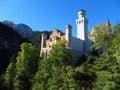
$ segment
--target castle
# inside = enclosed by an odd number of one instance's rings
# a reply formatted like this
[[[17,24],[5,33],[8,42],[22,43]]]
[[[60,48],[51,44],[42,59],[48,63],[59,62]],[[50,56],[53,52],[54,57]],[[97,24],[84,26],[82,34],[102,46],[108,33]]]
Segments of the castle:
[[[47,54],[51,49],[53,44],[57,42],[55,41],[59,39],[65,38],[68,43],[67,47],[73,51],[74,53],[75,51],[76,56],[79,56],[85,53],[90,53],[90,49],[89,48],[91,44],[91,42],[88,38],[88,19],[86,17],[86,11],[84,10],[79,10],[78,13],[78,19],[76,19],[77,31],[77,38],[72,36],[72,26],[68,24],[66,27],[66,34],[65,34],[62,32],[56,29],[53,31],[48,40],[47,37],[45,34],[42,34],[41,47],[41,53],[43,53],[43,52]]]

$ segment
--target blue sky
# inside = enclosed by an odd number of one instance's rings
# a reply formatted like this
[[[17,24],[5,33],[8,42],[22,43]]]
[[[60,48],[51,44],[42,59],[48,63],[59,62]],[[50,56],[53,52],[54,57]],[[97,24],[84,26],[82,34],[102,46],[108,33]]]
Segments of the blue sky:
[[[110,20],[111,24],[116,24],[118,19],[119,21],[120,19],[120,0],[0,0],[0,21],[7,20],[13,21],[15,24],[22,23],[29,25],[33,30],[41,30],[39,31],[48,30],[52,30],[55,28],[62,30],[64,33],[65,31],[65,27],[67,24],[71,24],[73,28],[73,35],[76,36],[76,26],[75,21],[78,17],[77,14],[78,10],[83,9],[84,9],[87,11],[87,15],[86,17],[88,18],[89,22],[88,28],[89,30],[90,31],[92,27],[98,24],[103,23],[107,20],[105,19],[108,18]]]

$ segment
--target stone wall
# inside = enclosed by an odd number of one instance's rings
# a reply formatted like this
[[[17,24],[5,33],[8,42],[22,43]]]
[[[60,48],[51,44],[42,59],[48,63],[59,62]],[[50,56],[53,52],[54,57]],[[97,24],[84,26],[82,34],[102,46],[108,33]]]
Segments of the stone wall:
[[[71,41],[70,48],[71,48],[76,51],[80,52],[84,52],[84,41],[81,40],[77,38],[73,37],[71,37]]]

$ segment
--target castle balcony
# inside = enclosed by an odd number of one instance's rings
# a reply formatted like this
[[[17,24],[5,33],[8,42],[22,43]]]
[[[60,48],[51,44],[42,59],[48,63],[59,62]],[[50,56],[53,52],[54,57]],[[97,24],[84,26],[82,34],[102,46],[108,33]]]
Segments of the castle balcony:
[[[41,52],[42,50],[42,53],[45,53],[46,55],[50,53],[48,52],[53,48],[42,48]]]

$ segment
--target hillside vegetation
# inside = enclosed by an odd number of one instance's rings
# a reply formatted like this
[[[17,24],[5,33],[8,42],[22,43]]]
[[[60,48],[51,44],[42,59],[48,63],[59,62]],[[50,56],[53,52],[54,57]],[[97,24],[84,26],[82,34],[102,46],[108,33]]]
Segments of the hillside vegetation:
[[[17,55],[17,57],[11,57],[10,62],[5,72],[1,75],[0,84],[0,89],[3,90],[119,90],[120,88],[120,36],[120,25],[117,25],[113,27],[107,22],[106,23],[97,25],[94,27],[93,31],[90,35],[90,37],[94,37],[94,43],[91,47],[92,51],[97,51],[102,50],[102,53],[99,55],[85,55],[79,59],[85,61],[78,62],[78,64],[74,66],[73,67],[70,63],[73,53],[68,50],[65,46],[66,40],[58,40],[56,44],[54,44],[50,52],[47,56],[40,56],[40,51],[38,47],[31,43],[22,43],[20,46],[20,50]]]

